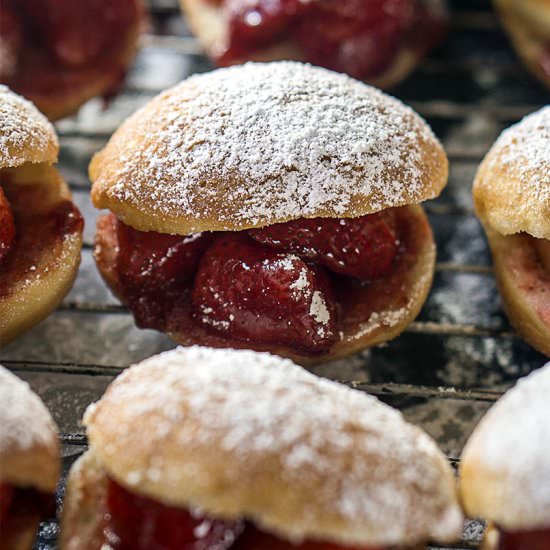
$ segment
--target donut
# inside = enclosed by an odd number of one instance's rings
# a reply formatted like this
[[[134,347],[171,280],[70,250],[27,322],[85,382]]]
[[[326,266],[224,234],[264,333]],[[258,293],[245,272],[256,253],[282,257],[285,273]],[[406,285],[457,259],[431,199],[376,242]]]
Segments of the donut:
[[[446,25],[446,2],[441,0],[313,0],[306,2],[299,0],[179,0],[187,22],[210,58],[220,66],[252,61],[292,60],[308,62],[367,81],[376,86],[385,88],[393,86],[406,77],[420,61],[444,36]]]
[[[528,68],[541,82],[550,88],[550,2],[546,0],[495,0],[495,5],[500,14],[504,26],[510,35],[514,47]]]
[[[96,96],[110,97],[117,92],[123,81],[126,70],[134,56],[143,20],[143,7],[140,0],[112,0],[76,1],[56,0],[4,0],[0,7],[0,82],[34,102],[52,121],[74,113],[89,99]]]
[[[547,452],[550,438],[548,394],[550,390],[550,363],[522,379],[493,406],[474,430],[462,453],[460,468],[460,496],[466,512],[472,517],[478,517],[489,521],[490,525],[485,537],[485,550],[520,550],[525,549],[536,550],[548,548],[550,544],[550,495],[548,488],[550,481],[550,457]]]
[[[183,345],[197,344],[218,347],[242,347],[281,354],[302,363],[314,363],[345,356],[396,336],[417,316],[430,287],[434,269],[435,249],[429,221],[418,203],[438,195],[446,183],[448,170],[446,154],[426,123],[411,108],[377,90],[341,74],[291,61],[224,68],[192,77],[161,94],[123,123],[108,143],[91,161],[92,201],[97,208],[111,210],[98,221],[95,254],[98,267],[113,292],[131,309],[139,327],[161,330]]]
[[[383,549],[422,548],[428,539],[452,541],[461,533],[462,519],[452,468],[433,440],[420,429],[407,423],[398,411],[361,392],[314,376],[285,358],[246,350],[203,348],[197,346],[169,351],[129,368],[112,383],[103,397],[87,409],[84,419],[90,447],[73,467],[69,475],[61,528],[60,550],[98,550],[110,539],[115,549],[190,548],[247,550]]]
[[[0,346],[4,345],[40,321],[55,309],[72,286],[79,266],[82,243],[83,218],[71,199],[69,189],[54,166],[59,148],[57,137],[52,126],[33,104],[12,92],[6,86],[0,85]]]
[[[550,141],[550,107],[544,107],[503,132],[486,156],[477,172],[473,188],[474,201],[477,214],[485,229],[492,253],[494,272],[508,318],[519,334],[530,344],[544,354],[550,355]]]
[[[0,549],[5,550],[31,550],[37,527],[40,521],[55,516],[55,503],[54,494],[60,470],[60,453],[57,429],[48,411],[38,396],[26,384],[0,365]]]

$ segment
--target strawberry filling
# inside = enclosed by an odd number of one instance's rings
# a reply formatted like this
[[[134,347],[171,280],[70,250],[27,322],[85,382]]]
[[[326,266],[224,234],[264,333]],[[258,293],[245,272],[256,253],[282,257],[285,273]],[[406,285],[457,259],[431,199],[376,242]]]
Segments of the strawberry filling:
[[[371,307],[377,307],[388,291],[375,290],[372,296],[368,294],[370,287],[394,272],[402,257],[414,262],[414,246],[408,241],[407,255],[399,234],[408,231],[409,218],[406,209],[395,209],[354,219],[301,219],[250,231],[205,233],[185,237],[138,231],[125,225],[112,214],[99,219],[95,256],[102,273],[133,313],[139,326],[193,336],[202,330],[199,340],[206,345],[213,345],[202,333],[220,335],[235,341],[287,347],[306,355],[324,353],[340,339],[342,304],[346,304],[344,315],[355,322],[367,320],[373,312],[367,307],[360,310],[355,303],[358,292]],[[396,287],[388,290],[395,296],[403,292],[403,278],[396,277]]]
[[[0,79],[16,91],[31,97],[38,95],[54,99],[60,92],[71,91],[91,85],[94,74],[100,69],[102,73],[112,73],[114,80],[123,73],[124,68],[117,65],[113,58],[125,45],[127,34],[140,18],[142,9],[139,0],[94,0],[69,2],[65,0],[6,0],[0,4],[0,22],[2,53],[8,52],[9,64],[3,61],[0,70]]]
[[[499,531],[499,537],[498,550],[550,550],[550,528],[517,532],[511,532]]]
[[[15,236],[15,225],[13,216],[10,205],[6,197],[2,188],[0,186],[0,263],[10,250]]]
[[[380,75],[389,68],[401,52],[413,50],[421,54],[425,53],[441,38],[444,28],[444,17],[441,11],[433,7],[436,3],[420,0],[221,0],[229,16],[229,36],[226,50],[219,59],[220,64],[229,64],[249,56],[259,50],[282,41],[291,40],[303,53],[307,61],[360,78],[372,78]]]
[[[12,548],[11,543],[12,540],[17,540],[19,532],[29,527],[29,523],[43,520],[55,517],[55,497],[51,494],[43,493],[35,489],[23,488],[16,487],[8,483],[0,483],[0,548]]]
[[[212,518],[188,509],[165,505],[155,500],[132,492],[109,479],[107,495],[107,512],[110,519],[105,531],[105,536],[114,550],[228,550],[290,550],[294,549],[307,550],[383,550],[378,547],[344,547],[334,544],[310,541],[299,544],[293,544],[261,531],[248,522],[241,520],[229,521]]]

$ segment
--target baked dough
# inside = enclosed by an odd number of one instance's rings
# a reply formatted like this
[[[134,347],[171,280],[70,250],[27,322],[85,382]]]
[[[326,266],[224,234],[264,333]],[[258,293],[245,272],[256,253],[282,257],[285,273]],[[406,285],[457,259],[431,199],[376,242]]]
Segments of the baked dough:
[[[499,11],[503,24],[509,32],[516,50],[532,73],[540,79],[546,86],[550,87],[550,0],[495,0],[495,4]],[[541,64],[541,57],[545,51],[548,58],[549,66],[544,70]]]
[[[216,59],[224,52],[228,37],[229,23],[223,7],[207,0],[180,0],[181,7],[189,26],[210,58]],[[390,88],[406,78],[412,72],[424,55],[411,49],[404,48],[396,57],[389,67],[384,70],[382,74],[368,80],[371,85],[381,88]],[[258,50],[245,59],[235,60],[234,64],[239,64],[247,61],[268,62],[282,60],[288,60],[308,62],[303,52],[293,41],[286,40]],[[437,0],[432,5],[443,4]],[[442,14],[445,10],[440,6]]]
[[[536,238],[550,239],[550,107],[545,107],[503,132],[482,162],[475,179],[473,190],[476,211],[485,229],[492,252],[495,275],[509,319],[519,333],[532,345],[544,353],[550,356],[550,312],[547,295],[550,288],[550,278],[537,255]]]
[[[462,515],[456,498],[454,476],[446,459],[426,433],[404,421],[400,413],[361,392],[316,377],[287,360],[265,353],[194,347],[178,349],[155,356],[127,370],[110,386],[102,400],[88,408],[84,419],[90,443],[90,461],[98,463],[110,477],[132,490],[171,505],[197,507],[213,517],[250,519],[260,527],[291,541],[313,538],[351,545],[412,545],[432,538],[446,542],[455,539],[461,531]],[[78,522],[82,503],[72,492],[87,486],[81,470],[89,467],[83,464],[71,472],[63,529]],[[62,548],[78,549],[86,547],[74,544],[64,535]]]
[[[16,221],[16,237],[12,249],[0,266],[0,346],[4,345],[51,313],[70,289],[74,281],[80,261],[82,242],[82,217],[72,202],[68,188],[57,171],[52,165],[56,160],[59,147],[53,127],[41,113],[28,101],[10,91],[4,86],[0,86],[0,183],[11,205]]]
[[[23,488],[32,488],[48,493],[54,493],[60,470],[60,453],[57,429],[47,409],[37,395],[32,392],[27,383],[23,382],[0,365],[0,482]],[[30,550],[40,518],[39,510],[29,510],[13,520],[9,533],[2,533],[2,547],[12,550]]]
[[[122,222],[139,230],[186,235],[203,231],[241,230],[301,218],[324,217],[356,217],[392,207],[418,203],[438,195],[447,182],[448,164],[444,151],[426,123],[409,107],[373,88],[341,74],[293,62],[263,64],[250,63],[194,76],[158,96],[128,119],[115,133],[105,148],[91,161],[92,199],[96,207],[110,209]]]
[[[548,450],[550,439],[550,402],[548,398],[550,391],[550,363],[520,381],[495,404],[481,421],[467,443],[463,452],[460,467],[460,487],[462,503],[468,516],[488,519],[507,531],[522,531],[550,527],[550,494],[548,490],[550,479],[550,457]]]

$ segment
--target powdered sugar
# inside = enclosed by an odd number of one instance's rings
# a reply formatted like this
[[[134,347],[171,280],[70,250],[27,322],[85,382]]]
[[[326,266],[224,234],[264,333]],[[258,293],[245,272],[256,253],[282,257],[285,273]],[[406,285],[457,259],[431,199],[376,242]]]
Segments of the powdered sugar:
[[[513,524],[519,517],[518,508],[523,517],[528,517],[533,525],[549,525],[550,517],[550,362],[547,365],[522,379],[494,405],[483,419],[470,439],[464,451],[464,460],[469,460],[468,455],[473,452],[473,459],[478,467],[490,472],[490,479],[498,477],[501,481],[503,509],[509,508],[511,516],[511,527],[518,527]]]
[[[37,444],[51,445],[56,435],[56,428],[48,411],[37,395],[33,393],[27,383],[19,379],[4,368],[0,366],[0,453],[8,452],[18,449],[27,449]]]
[[[26,161],[26,157],[29,156],[34,159],[38,159],[41,153],[47,154],[53,144],[58,147],[57,139],[53,127],[31,102],[12,92],[5,85],[0,85],[0,168],[17,166]]]
[[[306,479],[322,479],[316,505],[341,515],[347,520],[376,526],[388,542],[416,536],[427,520],[440,534],[459,527],[461,516],[457,505],[452,500],[452,484],[442,481],[449,472],[442,455],[429,437],[404,421],[400,413],[381,403],[375,398],[330,381],[317,378],[288,360],[264,353],[191,347],[177,349],[152,358],[125,371],[110,388],[100,403],[89,408],[85,416],[93,446],[93,432],[107,430],[115,455],[124,456],[128,444],[150,449],[144,453],[155,458],[155,471],[160,467],[166,476],[171,468],[193,467],[182,458],[200,448],[206,453],[223,449],[227,471],[243,467],[243,475],[258,475],[257,465],[277,460],[278,478],[292,487],[310,486]],[[148,457],[147,469],[125,473],[127,483],[148,478],[151,461]],[[163,456],[163,439],[181,447],[181,460],[174,462],[175,451]],[[156,418],[145,438],[134,430],[152,414]],[[125,412],[113,422],[108,419],[117,409]]]
[[[499,155],[493,159],[493,163],[502,165],[518,175],[522,182],[529,184],[534,193],[535,201],[550,201],[550,105],[540,110],[527,116],[523,120],[504,131],[496,142],[494,148],[499,151]]]
[[[115,136],[113,141],[124,140],[126,128],[141,133],[142,138],[132,137],[130,143],[120,142],[119,170],[107,176],[115,182],[109,192],[114,199],[124,201],[138,208],[144,197],[148,197],[150,206],[158,215],[215,215],[208,211],[209,198],[220,192],[217,187],[223,188],[225,207],[215,211],[216,219],[237,218],[242,225],[251,226],[278,218],[289,219],[314,215],[325,207],[342,214],[356,196],[369,196],[374,210],[422,200],[423,179],[428,168],[422,145],[437,143],[430,129],[409,107],[377,90],[341,74],[293,62],[248,64],[194,76],[161,96],[135,114]],[[223,185],[230,179],[238,184]],[[101,169],[96,183],[102,180]]]

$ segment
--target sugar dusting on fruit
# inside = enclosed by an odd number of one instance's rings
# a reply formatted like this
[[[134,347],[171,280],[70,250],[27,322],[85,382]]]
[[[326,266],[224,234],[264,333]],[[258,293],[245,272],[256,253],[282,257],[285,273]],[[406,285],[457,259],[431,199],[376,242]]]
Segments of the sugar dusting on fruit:
[[[290,62],[248,64],[194,76],[159,96],[132,116],[115,134],[107,147],[95,161],[95,191],[151,215],[166,217],[189,217],[193,220],[215,220],[218,229],[232,229],[268,225],[278,221],[318,215],[325,210],[332,216],[345,212],[360,197],[368,197],[372,211],[428,199],[427,184],[441,179],[440,146],[427,124],[411,109],[396,99],[351,78],[319,68]],[[112,154],[116,155],[108,169],[102,158]]]

